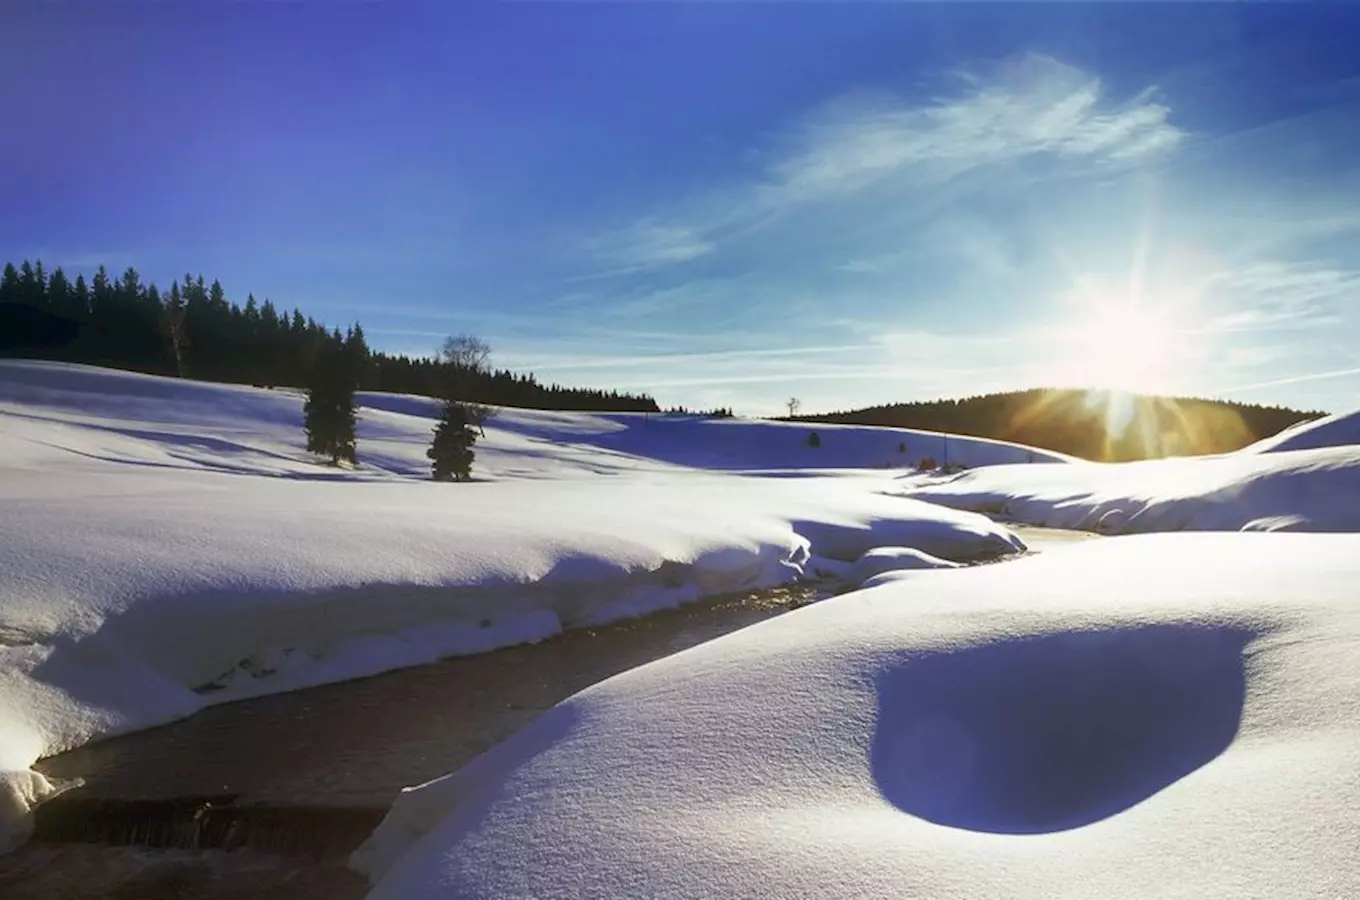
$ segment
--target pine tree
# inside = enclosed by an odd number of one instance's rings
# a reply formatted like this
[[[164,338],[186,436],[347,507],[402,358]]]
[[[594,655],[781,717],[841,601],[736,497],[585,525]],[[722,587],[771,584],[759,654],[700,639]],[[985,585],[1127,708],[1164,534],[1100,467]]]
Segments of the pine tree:
[[[185,326],[186,307],[181,295],[178,282],[172,282],[170,290],[164,299],[161,323],[164,332],[169,341],[175,362],[177,375],[183,379],[185,373],[185,350],[188,344]]]
[[[369,350],[362,327],[356,322],[349,330],[346,336],[344,347],[345,364],[356,389],[367,380],[369,361]]]
[[[313,364],[308,382],[308,394],[304,409],[307,435],[307,450],[330,457],[332,465],[338,465],[341,459],[356,463],[355,411],[354,396],[357,385],[354,369],[341,337],[338,332],[324,339]]]
[[[72,292],[77,313],[82,316],[88,316],[91,311],[91,292],[83,274],[78,274]]]
[[[471,426],[465,404],[453,401],[445,401],[442,405],[440,420],[435,429],[432,443],[426,454],[432,460],[433,478],[438,481],[469,479],[475,454],[472,447],[477,439],[477,434]]]
[[[65,314],[69,312],[69,303],[70,283],[61,267],[56,267],[51,275],[48,284],[48,304],[54,313]]]
[[[21,290],[21,280],[19,272],[12,263],[7,262],[3,269],[3,273],[0,277],[0,294],[5,301],[14,302],[19,301]]]

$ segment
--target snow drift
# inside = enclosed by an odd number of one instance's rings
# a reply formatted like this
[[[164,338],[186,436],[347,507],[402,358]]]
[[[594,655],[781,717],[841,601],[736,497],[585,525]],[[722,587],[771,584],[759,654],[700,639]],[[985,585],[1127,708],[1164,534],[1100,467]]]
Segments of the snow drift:
[[[575,695],[460,771],[404,793],[352,862],[374,880],[373,898],[763,897],[1194,898],[1295,900],[1360,894],[1360,780],[1360,610],[1352,596],[1360,573],[1360,535],[1198,534],[1096,540],[1001,566],[926,572],[790,613],[612,678]]]

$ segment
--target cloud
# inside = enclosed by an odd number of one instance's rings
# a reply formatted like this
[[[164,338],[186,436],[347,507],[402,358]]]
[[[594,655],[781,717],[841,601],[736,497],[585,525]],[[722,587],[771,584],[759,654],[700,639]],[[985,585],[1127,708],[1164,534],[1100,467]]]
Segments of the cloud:
[[[976,168],[1000,164],[1044,153],[1067,159],[1131,161],[1147,158],[1179,144],[1185,134],[1169,121],[1170,109],[1154,100],[1150,89],[1122,104],[1108,102],[1100,79],[1044,55],[1027,55],[1001,65],[990,76],[962,75],[967,90],[954,97],[917,106],[891,95],[845,97],[836,100],[808,119],[796,133],[790,153],[772,165],[767,190],[781,202],[805,200],[858,189],[888,178],[910,174],[927,181],[945,180]]]
[[[1324,380],[1347,377],[1360,376],[1360,367],[1353,367],[1344,369],[1313,373],[1282,378],[1219,389],[1216,393],[1231,393]]]
[[[632,367],[651,368],[673,364],[714,363],[738,363],[775,358],[793,358],[801,361],[812,355],[852,353],[874,348],[874,344],[812,345],[735,349],[711,351],[659,353],[646,355],[588,355],[570,354],[554,356],[524,356],[525,363],[556,371],[595,369],[612,369]]]
[[[613,267],[603,271],[574,279],[579,280],[628,274],[656,267],[688,262],[713,252],[714,245],[697,230],[688,226],[646,218],[625,227],[604,233],[586,242],[585,249],[590,256]]]
[[[1206,332],[1277,331],[1283,329],[1312,328],[1335,324],[1350,307],[1360,307],[1360,272],[1323,263],[1300,261],[1262,260],[1223,271],[1214,279],[1211,290],[1231,311],[1212,318],[1205,325]]]
[[[1077,163],[1125,167],[1158,157],[1186,137],[1150,88],[1122,103],[1110,97],[1099,78],[1047,56],[1032,54],[1008,60],[988,70],[958,73],[951,95],[913,100],[894,93],[859,91],[838,97],[811,113],[757,155],[768,160],[755,178],[718,188],[687,204],[679,215],[644,217],[628,226],[603,232],[586,243],[591,255],[612,268],[586,277],[617,276],[692,261],[760,229],[802,205],[846,199],[869,188],[937,188],[970,173],[1043,156],[1062,163],[1066,173]],[[847,270],[874,263],[851,259]]]
[[[509,356],[497,358],[499,362],[529,368],[547,380],[604,382],[655,393],[662,403],[681,402],[691,406],[737,404],[745,413],[774,413],[791,390],[803,398],[809,410],[845,407],[837,398],[854,395],[856,406],[899,401],[929,394],[960,394],[962,386],[1007,387],[1023,374],[1015,365],[1015,334],[952,335],[926,331],[871,330],[865,322],[842,323],[825,321],[825,331],[845,335],[842,341],[784,342],[774,335],[728,334],[723,343],[700,351],[679,350],[640,352],[632,341],[614,345],[614,352],[580,353],[580,342],[569,339],[518,345]]]

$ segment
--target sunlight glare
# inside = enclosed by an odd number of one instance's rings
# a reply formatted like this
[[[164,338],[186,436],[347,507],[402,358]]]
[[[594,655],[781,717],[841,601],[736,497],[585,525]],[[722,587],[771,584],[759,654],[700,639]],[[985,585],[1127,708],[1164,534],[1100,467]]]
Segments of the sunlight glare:
[[[1198,311],[1199,289],[1194,283],[1167,284],[1164,277],[1150,281],[1144,277],[1109,279],[1089,275],[1078,278],[1066,298],[1067,320],[1053,331],[1052,355],[1045,371],[1048,383],[1059,386],[1143,394],[1174,394],[1182,391],[1196,364],[1202,361],[1204,348],[1195,344],[1206,336],[1198,333],[1192,320]]]
[[[1125,304],[1095,309],[1087,320],[1075,323],[1067,334],[1069,375],[1088,387],[1140,393],[1165,393],[1184,374],[1182,348],[1184,341],[1179,325],[1157,312]]]

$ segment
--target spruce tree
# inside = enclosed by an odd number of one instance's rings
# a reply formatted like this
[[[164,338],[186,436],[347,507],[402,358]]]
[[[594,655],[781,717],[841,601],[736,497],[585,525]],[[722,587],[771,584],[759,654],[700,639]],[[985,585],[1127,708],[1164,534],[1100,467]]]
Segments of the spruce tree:
[[[12,263],[7,262],[3,269],[3,274],[0,274],[0,293],[6,302],[18,302],[21,298],[21,278],[19,272]]]
[[[185,325],[186,307],[181,295],[178,282],[172,282],[170,290],[165,297],[162,304],[161,326],[165,335],[168,339],[176,368],[176,374],[183,379],[185,375],[185,351],[188,343]]]
[[[433,478],[438,481],[470,479],[471,467],[475,454],[472,447],[477,439],[477,433],[472,429],[466,405],[455,401],[446,401],[442,404],[440,420],[435,429],[432,443],[426,454],[432,460]]]
[[[338,331],[323,340],[311,369],[304,412],[307,435],[307,449],[311,452],[330,457],[332,465],[338,465],[341,459],[356,463],[355,411],[354,396],[357,385],[356,373],[350,357]]]

